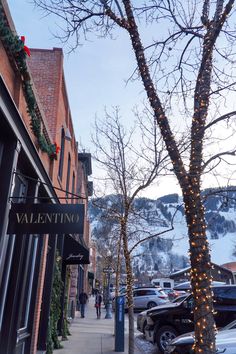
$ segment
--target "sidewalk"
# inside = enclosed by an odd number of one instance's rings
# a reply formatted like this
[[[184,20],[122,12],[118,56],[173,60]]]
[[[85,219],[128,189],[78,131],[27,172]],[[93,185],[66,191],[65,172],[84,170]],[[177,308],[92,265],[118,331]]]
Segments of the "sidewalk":
[[[114,315],[112,319],[104,319],[106,311],[102,308],[101,320],[96,318],[96,310],[94,307],[94,299],[91,297],[85,311],[85,318],[79,318],[80,314],[78,311],[70,327],[70,331],[71,335],[68,341],[63,341],[61,344],[63,345],[63,349],[55,351],[55,354],[115,354],[114,347],[115,338],[114,335]],[[128,354],[128,345],[127,320],[125,326],[125,351],[122,353]],[[144,354],[139,349],[135,347],[135,354]]]

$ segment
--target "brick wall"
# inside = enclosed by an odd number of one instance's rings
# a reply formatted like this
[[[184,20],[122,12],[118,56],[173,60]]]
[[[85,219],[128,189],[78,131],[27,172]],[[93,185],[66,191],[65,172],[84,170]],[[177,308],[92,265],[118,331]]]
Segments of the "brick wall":
[[[31,49],[31,56],[28,61],[29,66],[32,74],[33,81],[38,93],[39,98],[43,108],[53,140],[56,138],[57,120],[58,104],[59,94],[61,83],[62,53],[62,49],[58,48],[54,48],[53,50]]]
[[[70,141],[65,141],[63,172],[61,180],[58,175],[59,168],[60,152],[58,155],[58,159],[52,163],[53,165],[51,177],[54,186],[58,188],[66,189],[66,185],[68,164],[68,157],[70,154],[71,162],[71,171],[70,176],[69,191],[72,191],[72,178],[73,172],[77,178],[78,161],[77,160],[77,148],[74,133],[73,126],[64,78],[63,69],[63,53],[61,48],[54,48],[51,50],[35,49],[31,49],[31,57],[28,61],[32,75],[34,84],[37,90],[41,106],[47,121],[48,126],[54,142],[61,147],[61,131],[69,129],[72,140]],[[63,192],[57,191],[58,196],[63,198],[67,195]],[[61,204],[67,201],[61,199]],[[69,197],[68,202],[71,202],[71,197]]]
[[[29,61],[29,65],[31,70],[35,86],[39,95],[41,104],[52,136],[59,146],[61,145],[61,132],[63,127],[65,133],[68,128],[72,139],[69,141],[65,140],[63,170],[62,178],[59,177],[59,169],[60,153],[57,160],[53,162],[52,175],[52,181],[54,186],[66,190],[69,154],[71,161],[69,191],[72,192],[72,176],[75,175],[75,182],[79,184],[79,194],[86,198],[87,194],[87,181],[82,164],[78,162],[77,147],[70,110],[63,70],[63,53],[61,49],[57,48],[51,50],[31,49],[32,57]],[[77,266],[70,266],[71,278],[69,293],[69,308],[76,303],[77,288],[78,270]],[[84,203],[86,212],[84,224],[84,242],[89,245],[90,234],[89,225],[87,214],[87,200],[82,199],[78,202]],[[87,274],[88,268],[86,264],[84,267],[84,288],[88,293],[88,283]],[[59,197],[65,198],[66,194],[61,191],[56,191]],[[66,202],[72,203],[70,194]],[[77,193],[77,186],[75,185],[74,193]],[[61,199],[61,203],[65,203],[66,199]]]
[[[0,40],[0,72],[3,77],[4,80],[13,98],[14,96],[14,84],[16,79],[16,75],[9,61],[8,57],[4,48]]]
[[[65,132],[68,128],[72,138],[71,141],[65,141],[64,160],[63,174],[61,180],[58,176],[60,153],[57,160],[51,161],[48,155],[39,150],[36,138],[31,130],[30,123],[30,118],[27,112],[27,108],[22,86],[21,78],[13,65],[0,41],[0,72],[18,109],[41,160],[43,162],[45,169],[50,177],[54,186],[58,188],[66,189],[66,185],[69,153],[71,160],[71,171],[70,176],[69,191],[72,191],[72,177],[74,173],[76,183],[80,182],[80,189],[83,196],[87,195],[86,189],[87,181],[83,173],[83,166],[78,164],[77,144],[75,138],[63,70],[63,53],[61,48],[53,48],[52,50],[36,49],[31,49],[31,57],[27,59],[28,66],[33,80],[33,85],[41,114],[48,130],[48,134],[51,139],[51,143],[56,142],[60,147],[61,141],[61,130],[63,126]],[[31,350],[31,354],[35,354],[36,352],[43,288],[46,263],[47,239],[45,239],[45,243],[44,252],[41,261],[41,267],[38,282],[37,301],[35,309]],[[73,275],[73,282],[70,293],[70,300],[75,300],[76,295],[77,267],[72,267]],[[89,225],[86,217],[84,239],[89,245]],[[67,195],[62,191],[56,190],[57,195],[64,198]],[[11,28],[15,31],[13,23],[8,10],[7,15],[11,24]],[[85,266],[85,288],[87,291],[87,266]],[[71,203],[71,196],[69,195],[68,200],[61,199],[62,203]],[[74,193],[77,193],[77,185],[75,185]],[[87,208],[86,199],[84,202]]]

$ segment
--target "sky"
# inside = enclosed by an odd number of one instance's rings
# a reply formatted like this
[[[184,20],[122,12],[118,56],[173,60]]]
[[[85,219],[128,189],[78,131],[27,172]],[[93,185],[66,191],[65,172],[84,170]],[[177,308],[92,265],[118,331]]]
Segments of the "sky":
[[[88,41],[74,52],[69,54],[69,48],[53,35],[57,30],[58,26],[58,18],[44,17],[41,11],[35,8],[33,4],[26,0],[8,0],[8,2],[16,29],[19,35],[23,35],[27,38],[25,44],[29,47],[50,49],[54,47],[62,47],[64,51],[64,68],[67,88],[76,136],[81,139],[82,145],[89,150],[91,128],[95,115],[102,115],[104,111],[104,107],[109,107],[118,105],[122,106],[124,112],[129,112],[129,110],[137,101],[137,92],[142,90],[141,85],[136,83],[127,86],[125,81],[127,78],[127,72],[131,73],[134,67],[134,58],[120,55],[125,52],[129,44],[127,38],[113,41],[105,40],[100,40]]]
[[[104,109],[112,110],[112,107],[119,106],[125,122],[133,122],[132,109],[145,97],[141,83],[137,81],[133,82],[127,81],[135,68],[135,60],[130,45],[128,36],[122,31],[118,32],[114,40],[93,38],[95,39],[86,42],[74,51],[70,53],[70,48],[53,35],[58,27],[58,19],[51,17],[45,17],[39,9],[35,8],[31,1],[25,0],[7,0],[16,30],[19,36],[24,35],[26,45],[31,48],[39,48],[50,49],[54,47],[62,47],[64,52],[64,70],[68,95],[76,138],[81,146],[88,151],[93,152],[93,146],[91,140],[95,117],[103,118],[104,113]],[[164,194],[180,192],[176,181],[167,177],[162,183],[155,185],[142,194],[153,199]],[[93,166],[93,176],[96,177],[100,173],[94,161]]]
[[[128,126],[133,121],[132,110],[134,106],[141,103],[145,96],[142,85],[140,81],[126,81],[135,70],[136,65],[133,53],[130,47],[130,41],[125,31],[119,30],[115,33],[115,40],[94,38],[85,43],[69,54],[69,47],[54,36],[58,28],[58,18],[46,17],[33,4],[31,0],[8,0],[8,2],[15,27],[19,36],[24,35],[26,39],[25,44],[29,47],[50,49],[54,47],[62,47],[64,52],[64,69],[67,89],[72,116],[76,138],[84,149],[93,153],[93,148],[91,137],[95,116],[103,118],[105,108],[111,111],[113,106],[119,106],[124,120]],[[151,198],[156,198],[163,195],[176,192],[180,194],[180,190],[175,179],[170,177],[166,177],[160,183],[145,191],[144,195]],[[93,163],[93,177],[99,176],[100,172],[95,163]]]

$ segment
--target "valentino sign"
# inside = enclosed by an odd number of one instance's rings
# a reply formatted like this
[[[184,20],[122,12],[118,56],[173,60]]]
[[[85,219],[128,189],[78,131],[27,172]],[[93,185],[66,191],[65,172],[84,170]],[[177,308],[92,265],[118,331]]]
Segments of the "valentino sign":
[[[13,203],[9,215],[8,234],[59,234],[68,233],[83,234],[84,214],[84,204],[21,204]]]

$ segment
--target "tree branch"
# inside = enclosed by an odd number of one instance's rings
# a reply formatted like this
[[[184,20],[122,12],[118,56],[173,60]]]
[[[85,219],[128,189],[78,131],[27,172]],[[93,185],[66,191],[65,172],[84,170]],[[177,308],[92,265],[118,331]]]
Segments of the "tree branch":
[[[175,211],[172,217],[171,222],[171,227],[168,229],[163,231],[147,237],[135,243],[129,251],[129,254],[131,254],[134,249],[140,244],[146,241],[161,235],[173,230],[174,228],[174,219],[176,215],[180,208],[180,206],[178,206]]]
[[[211,127],[219,122],[230,118],[236,116],[236,111],[231,111],[233,112],[230,112],[226,114],[224,114],[224,115],[217,118],[205,126],[204,129],[205,130],[209,129]]]
[[[111,9],[108,5],[107,2],[107,0],[100,0],[101,2],[104,6],[105,10],[105,14],[110,18],[119,26],[126,29],[127,31],[129,28],[129,26],[127,21],[123,16],[123,14],[118,2],[116,0],[115,2],[118,7],[118,9],[122,16],[122,18],[119,18]]]
[[[218,158],[221,158],[223,156],[235,156],[236,154],[236,150],[232,151],[227,151],[219,153],[213,156],[208,160],[205,162],[202,168],[203,171],[206,167],[208,165],[213,161]]]

